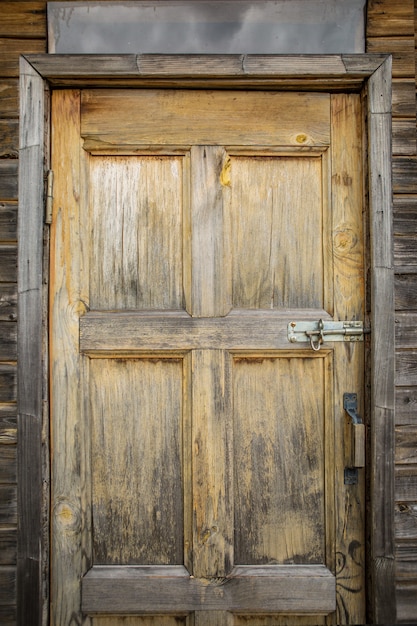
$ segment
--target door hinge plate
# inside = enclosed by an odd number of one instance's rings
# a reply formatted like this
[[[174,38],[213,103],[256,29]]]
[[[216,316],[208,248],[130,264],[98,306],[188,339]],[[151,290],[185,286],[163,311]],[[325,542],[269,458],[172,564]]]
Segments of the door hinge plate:
[[[325,321],[321,320],[315,321],[293,321],[288,324],[288,339],[290,343],[309,342],[313,350],[319,350],[324,341],[339,342],[356,342],[364,340],[364,330],[362,321]]]

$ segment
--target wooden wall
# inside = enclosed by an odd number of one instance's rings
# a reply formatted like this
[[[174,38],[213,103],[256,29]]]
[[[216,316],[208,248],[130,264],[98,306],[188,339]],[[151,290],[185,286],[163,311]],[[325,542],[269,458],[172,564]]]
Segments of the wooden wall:
[[[416,620],[417,574],[417,165],[416,138],[416,44],[417,0],[368,0],[367,52],[392,52],[394,81],[393,96],[393,152],[394,226],[396,321],[396,385],[396,549],[398,621],[404,623]],[[2,0],[0,4],[0,623],[6,625],[15,624],[15,585],[17,518],[16,513],[16,345],[16,231],[18,144],[18,58],[20,53],[46,52],[46,1]]]
[[[395,524],[397,587],[397,618],[399,622],[416,622],[417,618],[417,287],[417,179],[416,124],[416,45],[417,1],[409,0],[370,0],[368,4],[367,37],[367,52],[390,52],[393,56],[393,148],[394,230],[395,294],[396,310],[396,481]]]

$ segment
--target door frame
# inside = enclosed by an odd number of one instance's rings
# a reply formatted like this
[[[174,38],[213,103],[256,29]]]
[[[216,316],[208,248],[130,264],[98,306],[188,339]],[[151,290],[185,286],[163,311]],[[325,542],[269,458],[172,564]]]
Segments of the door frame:
[[[392,623],[396,622],[395,599],[394,551],[394,290],[391,161],[391,56],[378,54],[327,55],[57,55],[40,54],[20,57],[20,128],[18,241],[19,245],[18,278],[18,545],[17,572],[17,624],[47,624],[48,604],[49,519],[48,315],[47,310],[49,255],[48,198],[51,194],[45,178],[49,167],[50,91],[54,89],[91,87],[247,89],[347,92],[361,93],[366,121],[364,136],[367,143],[367,193],[369,236],[369,318],[371,329],[367,363],[369,390],[367,405],[369,467],[367,471],[367,490],[370,495],[366,520],[369,543],[367,554],[369,620],[373,623]]]

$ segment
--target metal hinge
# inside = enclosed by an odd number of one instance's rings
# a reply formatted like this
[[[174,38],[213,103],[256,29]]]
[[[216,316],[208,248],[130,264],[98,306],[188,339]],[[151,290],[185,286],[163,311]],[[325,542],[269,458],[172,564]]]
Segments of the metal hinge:
[[[53,190],[54,174],[53,170],[48,170],[46,177],[46,190],[45,213],[45,224],[52,224],[53,198]]]
[[[318,321],[304,321],[290,322],[288,325],[288,340],[292,343],[305,342],[309,342],[311,347],[314,351],[318,351],[325,340],[336,342],[344,341],[351,342],[363,341],[365,333],[370,332],[363,329],[363,321],[324,321],[321,319]]]

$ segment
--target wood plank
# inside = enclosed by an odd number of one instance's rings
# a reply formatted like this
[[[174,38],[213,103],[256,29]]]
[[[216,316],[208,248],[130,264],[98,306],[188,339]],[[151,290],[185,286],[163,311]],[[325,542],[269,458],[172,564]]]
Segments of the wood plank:
[[[407,38],[400,38],[388,37],[375,38],[367,37],[367,51],[371,53],[380,52],[391,54],[393,59],[392,74],[394,78],[407,78],[415,76],[415,44],[414,34]]]
[[[108,146],[135,145],[139,146],[164,145],[184,146],[197,145],[263,145],[268,146],[293,145],[320,146],[329,144],[329,99],[327,94],[308,93],[234,92],[232,98],[229,91],[196,91],[126,90],[122,93],[117,90],[84,90],[82,96],[82,112],[81,133],[84,138],[103,141]],[[120,113],[114,117],[115,106]],[[253,120],[249,127],[246,121]],[[307,107],[309,115],[304,115]],[[280,125],[275,123],[279,117]]]
[[[43,523],[44,509],[42,471],[45,451],[42,447],[42,419],[45,406],[43,392],[45,382],[42,355],[45,348],[43,333],[43,213],[43,184],[45,160],[44,145],[48,135],[45,131],[46,116],[44,82],[23,58],[20,64],[21,119],[31,121],[21,125],[20,136],[19,177],[19,263],[18,282],[19,286],[18,355],[18,433],[19,535],[17,569],[17,622],[22,625],[30,621],[41,622],[43,593],[42,584],[43,542]]]
[[[7,525],[17,525],[17,491],[16,486],[6,485],[0,485],[0,524]]]
[[[0,402],[4,403],[16,401],[16,366],[13,364],[4,363],[0,363]]]
[[[398,388],[396,390],[396,425],[417,425],[417,386],[412,387]]]
[[[14,322],[7,321],[9,322],[0,322],[0,360],[11,361],[16,360],[17,356],[17,324]]]
[[[394,498],[394,307],[392,236],[392,195],[390,155],[391,151],[391,60],[389,57],[374,74],[369,82],[369,93],[368,114],[370,146],[368,158],[370,199],[370,227],[372,242],[370,263],[372,268],[371,291],[371,323],[372,327],[371,344],[372,363],[371,380],[371,422],[372,426],[370,449],[372,504],[370,516],[371,532],[371,551],[369,565],[372,582],[370,613],[373,621],[395,621],[395,586],[392,503]]]
[[[392,141],[393,141],[392,150],[393,155],[409,155],[411,156],[416,154],[416,123],[415,119],[411,120],[402,120],[394,119],[392,123],[392,128],[393,132]]]
[[[0,77],[10,79],[19,77],[19,56],[22,54],[33,54],[46,52],[46,44],[45,39],[22,39],[24,26],[23,24],[22,29],[15,38],[0,38]],[[2,30],[1,11],[4,3],[0,3],[0,34]],[[12,6],[19,6],[15,1]]]
[[[299,309],[282,312],[278,310],[265,312],[257,315],[254,311],[235,311],[226,317],[207,319],[192,318],[183,312],[126,312],[115,314],[111,312],[89,312],[80,318],[80,349],[90,354],[112,352],[116,353],[148,351],[179,351],[197,349],[262,350],[285,348],[291,350],[295,346],[288,341],[288,322],[304,319],[317,320],[318,315],[324,319],[330,319],[329,315],[320,310]]]
[[[18,2],[4,1],[0,3],[0,37],[16,38],[20,37],[31,38],[44,38],[46,35],[46,7],[44,1],[32,1]]]
[[[397,194],[417,194],[417,157],[394,157],[392,165],[393,185],[393,191]]]
[[[396,352],[396,375],[395,380],[397,386],[404,386],[409,387],[415,385],[417,374],[417,350],[404,350]]]
[[[395,335],[397,349],[406,348],[417,348],[417,313],[409,312],[405,312],[403,313],[397,312],[395,318],[395,326],[396,330]]]
[[[411,79],[407,80],[402,80],[394,79],[392,87],[392,112],[394,117],[411,117],[415,118],[416,114],[415,93],[415,80]]]
[[[7,241],[16,240],[17,216],[17,203],[13,202],[0,202],[0,240]]]
[[[0,158],[18,158],[19,140],[18,138],[19,134],[19,125],[18,120],[0,120]]]
[[[139,602],[144,612],[175,613],[180,605],[186,613],[203,607],[207,610],[228,610],[245,613],[272,612],[288,611],[288,612],[325,614],[333,611],[335,607],[335,579],[324,566],[281,566],[249,567],[247,573],[241,568],[237,568],[236,574],[227,579],[221,579],[220,583],[204,581],[189,577],[188,573],[182,568],[183,574],[169,576],[150,576],[147,571],[137,567],[127,569],[94,566],[83,579],[83,611],[89,614],[100,613],[105,614],[112,613],[125,614],[136,610]],[[294,578],[297,582],[294,586]]]
[[[18,79],[2,79],[0,83],[0,118],[10,119],[11,118],[18,118],[19,114],[18,82]]]
[[[17,465],[16,461],[17,455],[16,446],[10,445],[3,446],[3,444],[0,448],[0,483],[5,485],[10,484],[15,484],[17,476]]]
[[[8,566],[0,566],[0,604],[6,606],[15,605],[16,589],[16,568]]]
[[[7,606],[1,607],[0,605],[0,621],[3,626],[16,626],[16,606]]]
[[[17,440],[16,411],[16,405],[11,403],[9,404],[0,404],[0,444],[8,444],[12,445],[16,444]]]
[[[86,426],[82,396],[84,390],[81,384],[68,385],[68,380],[81,381],[81,361],[78,350],[79,317],[86,309],[82,300],[81,283],[79,267],[85,263],[80,250],[79,224],[81,207],[87,205],[85,195],[87,186],[81,187],[81,180],[87,181],[79,136],[79,91],[54,91],[52,95],[52,167],[55,171],[64,171],[65,176],[55,176],[54,193],[55,198],[51,234],[51,252],[50,301],[51,331],[50,340],[50,367],[54,374],[50,381],[51,413],[54,425],[51,438],[52,461],[51,510],[51,595],[52,603],[50,619],[52,623],[65,624],[75,620],[82,621],[80,611],[81,597],[80,579],[90,565],[91,553],[90,529],[91,525],[91,512],[90,495],[91,491],[90,446],[90,430]],[[66,260],[60,263],[55,256],[62,254],[61,250],[66,251]],[[73,432],[79,432],[79,438],[74,443]],[[63,587],[67,593],[62,594]]]
[[[16,159],[9,159],[5,160],[0,160],[0,198],[3,200],[17,200],[18,176],[18,163]]]
[[[410,502],[410,503],[401,502],[396,504],[395,519],[396,526],[395,527],[397,540],[412,541],[417,539],[417,503]]]
[[[16,528],[10,527],[0,528],[0,565],[16,565],[17,545],[17,532]]]
[[[233,483],[232,450],[231,377],[230,358],[228,354],[220,350],[195,350],[191,357],[192,394],[191,398],[192,414],[192,445],[194,450],[192,483],[193,491],[193,576],[205,579],[224,577],[229,575],[234,562],[233,551]]]
[[[396,501],[415,503],[416,498],[415,497],[417,486],[417,465],[402,465],[396,467],[395,480],[396,478]]]
[[[230,162],[224,148],[216,146],[192,146],[191,151],[191,177],[190,220],[191,237],[189,255],[187,260],[191,269],[190,293],[186,296],[186,309],[194,317],[224,316],[231,310],[232,288],[230,236]]]
[[[0,320],[5,321],[16,321],[17,317],[17,284],[6,284],[2,283],[4,284],[0,284]]]
[[[415,620],[415,599],[417,595],[417,584],[415,580],[403,581],[397,584],[397,601],[398,605],[397,624],[412,624]]]
[[[334,303],[334,319],[341,319],[346,315],[351,319],[364,319],[364,233],[360,207],[363,202],[363,190],[362,165],[364,156],[362,150],[361,102],[359,96],[335,95],[331,96],[332,114],[331,177],[331,200],[332,214],[331,233],[333,261]],[[335,553],[340,556],[342,564],[340,568],[336,565],[338,586],[337,621],[362,623],[365,619],[365,601],[363,591],[365,587],[364,568],[359,552],[353,560],[349,552],[349,544],[353,541],[362,548],[365,544],[363,523],[364,487],[364,472],[360,469],[357,485],[344,485],[344,469],[352,464],[352,442],[343,409],[343,393],[355,389],[361,402],[364,365],[364,345],[360,344],[350,346],[334,344],[334,388],[333,392],[334,438],[335,506]],[[346,369],[346,359],[350,362],[350,367]],[[351,148],[346,150],[346,140]]]
[[[395,431],[396,437],[395,459],[397,464],[417,464],[417,426],[397,426]]]
[[[17,276],[17,245],[10,245],[0,244],[0,281],[5,282],[16,282]]]
[[[414,36],[414,11],[413,0],[403,0],[399,2],[396,0],[368,0],[367,7],[367,37],[381,36],[383,37],[400,36]]]

